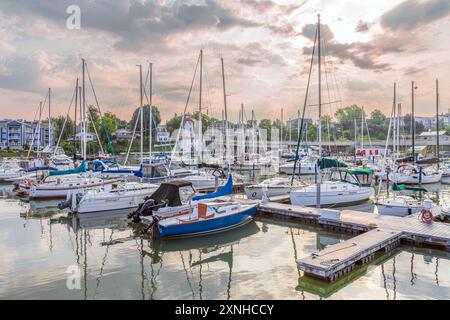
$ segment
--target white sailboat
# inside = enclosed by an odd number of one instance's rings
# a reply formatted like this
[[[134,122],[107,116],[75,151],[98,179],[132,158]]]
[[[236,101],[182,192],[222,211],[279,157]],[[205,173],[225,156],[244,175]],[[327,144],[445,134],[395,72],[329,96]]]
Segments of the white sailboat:
[[[317,173],[317,157],[309,156],[311,157],[306,157],[297,162],[297,166],[295,169],[296,174],[303,175],[313,175]],[[292,175],[294,171],[294,164],[295,160],[290,162],[286,163],[279,166],[279,171],[280,173],[284,173],[290,175]]]
[[[305,184],[298,180],[294,180],[294,182],[291,186],[291,178],[282,177],[273,178],[267,179],[258,184],[253,185],[249,185],[245,187],[245,192],[248,199],[263,199],[264,195],[268,197],[268,198],[285,195],[288,195],[293,188],[297,188],[301,186],[305,186]]]
[[[422,202],[412,197],[404,195],[397,195],[384,198],[382,197],[377,199],[375,203],[377,207],[378,213],[382,215],[387,215],[398,216],[402,217],[420,212],[423,208]]]
[[[348,182],[340,181],[325,181],[320,184],[320,206],[333,206],[337,207],[346,206],[363,202],[369,199],[373,196],[373,188],[369,187],[363,187]],[[312,184],[312,185],[295,190],[290,193],[291,201],[292,204],[307,206],[316,206],[318,201],[317,198],[318,189],[316,184]]]
[[[98,187],[117,182],[118,181],[113,179],[105,180],[100,178],[95,174],[85,172],[81,174],[73,174],[57,176],[54,177],[50,176],[46,178],[41,182],[29,186],[29,195],[30,199],[62,198],[66,198],[70,194],[76,191],[77,193],[84,192],[90,188]],[[85,71],[86,63],[84,59],[82,59],[82,90],[79,99],[80,103],[81,125],[82,139],[81,148],[83,160],[86,161],[87,157],[87,141],[86,137],[87,129],[86,106],[85,87]],[[77,105],[77,101],[79,89],[77,78],[75,93],[75,105]]]
[[[387,149],[391,130],[391,126],[393,123],[393,150],[394,148],[392,163],[393,168],[395,172],[388,175],[388,180],[398,184],[432,183],[430,181],[439,181],[442,174],[438,172],[437,178],[433,171],[427,172],[430,168],[426,168],[423,172],[413,165],[401,165],[397,167],[397,153],[395,152],[399,147],[399,112],[395,109],[400,107],[396,103],[396,83],[394,83],[394,89],[393,108],[392,110],[394,122],[390,120],[384,155],[381,175],[385,175]],[[404,187],[394,186],[393,194],[383,197],[379,196],[381,189],[382,179],[380,179],[378,192],[378,196],[374,199],[374,203],[377,207],[378,213],[382,215],[389,215],[402,217],[420,212],[425,205],[429,206],[429,200],[420,201],[410,196],[398,194],[399,189],[404,189]]]
[[[8,182],[8,179],[12,179],[19,178],[23,175],[23,170],[20,166],[18,161],[14,161],[8,160],[10,161],[4,161],[0,166],[0,182]]]
[[[299,188],[291,191],[290,195],[291,203],[295,205],[312,206],[316,205],[319,209],[322,206],[343,206],[368,200],[373,194],[373,188],[369,187],[363,187],[358,184],[345,181],[322,181],[321,169],[318,165],[317,183],[309,186]],[[322,156],[322,140],[321,119],[322,115],[321,63],[321,38],[320,15],[318,15],[318,21],[316,35],[311,61],[310,70],[308,81],[307,94],[308,94],[310,80],[315,50],[317,39],[318,59],[318,107],[319,111],[318,124],[319,146],[319,159],[321,161],[326,159],[320,159]],[[323,165],[325,169],[328,166]],[[307,99],[305,98],[305,106]]]
[[[152,194],[160,185],[147,183],[133,182],[122,182],[104,186],[98,188],[91,189],[84,193],[81,198],[77,197],[76,191],[67,198],[72,211],[79,214],[92,213],[106,211],[113,211],[118,210],[131,212],[137,208],[139,204],[143,202],[144,198]]]

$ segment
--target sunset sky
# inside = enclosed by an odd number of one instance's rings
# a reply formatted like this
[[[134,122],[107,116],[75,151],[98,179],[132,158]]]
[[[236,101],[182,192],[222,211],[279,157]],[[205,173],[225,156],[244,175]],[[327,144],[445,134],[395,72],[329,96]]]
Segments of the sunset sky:
[[[403,105],[403,114],[411,110],[410,88],[412,79],[417,82],[417,115],[433,115],[435,108],[435,79],[439,77],[441,111],[448,112],[450,96],[450,0],[307,0],[285,1],[279,0],[179,1],[109,0],[1,0],[0,8],[0,118],[23,118],[32,120],[40,100],[44,98],[48,86],[53,89],[53,113],[66,114],[71,99],[76,77],[80,76],[82,56],[86,59],[102,111],[111,111],[127,121],[139,102],[139,77],[137,64],[144,64],[144,77],[148,61],[154,62],[154,104],[158,106],[164,120],[183,111],[200,48],[204,48],[203,105],[212,116],[220,117],[223,104],[220,57],[224,58],[230,120],[236,121],[241,103],[245,106],[248,118],[253,108],[258,120],[279,118],[282,107],[286,119],[296,116],[298,108],[303,105],[310,54],[317,14],[321,14],[330,93],[325,89],[323,99],[327,102],[339,96],[340,103],[326,104],[325,113],[333,113],[338,107],[353,104],[363,105],[368,113],[376,108],[388,113],[391,107],[393,81],[398,82],[398,99]],[[67,7],[73,3],[81,7],[81,30],[66,29]],[[198,80],[188,110],[195,110],[198,99]],[[310,117],[318,117],[313,97],[308,111]],[[317,94],[315,76],[311,97]],[[89,92],[88,103],[94,103]],[[324,88],[328,86],[323,74]]]

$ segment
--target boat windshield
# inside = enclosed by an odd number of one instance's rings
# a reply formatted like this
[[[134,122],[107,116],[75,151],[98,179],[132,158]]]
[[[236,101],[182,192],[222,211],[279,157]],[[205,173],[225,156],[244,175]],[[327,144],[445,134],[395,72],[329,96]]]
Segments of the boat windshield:
[[[355,175],[348,172],[337,170],[332,172],[331,171],[329,180],[336,181],[341,181],[359,185],[361,183]]]

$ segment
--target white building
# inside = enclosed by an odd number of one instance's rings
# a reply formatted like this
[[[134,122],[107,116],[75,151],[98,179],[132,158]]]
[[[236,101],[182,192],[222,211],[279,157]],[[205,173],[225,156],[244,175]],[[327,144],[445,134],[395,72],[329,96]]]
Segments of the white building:
[[[166,143],[170,142],[170,133],[167,131],[166,126],[162,125],[159,125],[156,129],[156,139],[157,143]]]

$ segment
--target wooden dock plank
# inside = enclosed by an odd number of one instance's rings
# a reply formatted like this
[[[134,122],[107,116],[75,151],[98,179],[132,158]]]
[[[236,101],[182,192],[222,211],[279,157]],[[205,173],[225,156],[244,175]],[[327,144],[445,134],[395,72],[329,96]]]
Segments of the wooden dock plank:
[[[327,247],[318,254],[303,258],[297,261],[298,267],[306,273],[329,280],[333,280],[352,270],[354,264],[358,261],[365,261],[370,260],[374,253],[383,248],[390,250],[402,239],[407,239],[419,243],[423,242],[440,246],[450,249],[450,225],[439,222],[428,224],[422,222],[418,219],[418,215],[403,217],[390,216],[352,210],[343,210],[335,215],[321,215],[319,209],[279,203],[269,202],[260,204],[259,211],[293,217],[313,219],[320,225],[354,231],[368,231],[344,242]]]
[[[335,244],[327,247],[323,250],[308,257],[298,260],[298,264],[299,268],[308,273],[325,278],[329,278],[335,273],[358,262],[362,259],[373,254],[377,251],[394,242],[399,241],[402,232],[389,230],[375,229],[368,232],[364,233],[346,241]]]

